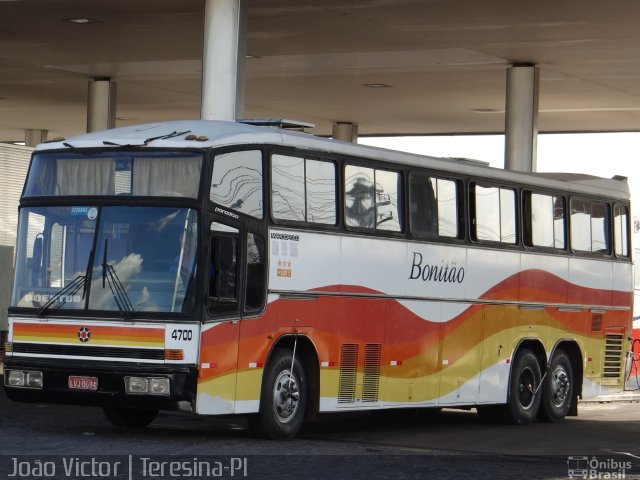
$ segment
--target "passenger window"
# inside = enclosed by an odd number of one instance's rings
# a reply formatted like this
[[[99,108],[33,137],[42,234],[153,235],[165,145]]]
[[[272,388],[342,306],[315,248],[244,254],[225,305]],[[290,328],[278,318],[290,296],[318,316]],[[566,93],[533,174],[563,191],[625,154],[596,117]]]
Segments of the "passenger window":
[[[534,246],[559,249],[565,249],[565,217],[564,198],[557,196],[538,194],[529,192],[525,197],[525,244],[529,246]]]
[[[401,198],[400,185],[401,178],[400,173],[357,166],[347,165],[345,169],[345,214],[347,226],[398,232],[402,230],[400,215],[400,205],[399,198]]]
[[[332,225],[336,224],[336,203],[335,164],[327,161],[322,161],[282,155],[273,155],[271,159],[272,191],[272,211],[274,219]]]
[[[210,200],[225,207],[259,219],[263,219],[263,192],[262,153],[257,150],[233,152],[219,155],[214,158],[214,165],[210,195]]]
[[[249,233],[247,237],[247,282],[245,298],[245,312],[252,312],[260,311],[264,304],[266,290],[265,269],[265,242],[263,237],[257,234]]]
[[[473,215],[474,239],[482,241],[488,241],[515,244],[517,240],[517,221],[515,203],[515,191],[511,189],[494,187],[488,187],[472,184],[471,192],[474,209]]]
[[[629,254],[628,240],[629,224],[628,206],[616,205],[614,208],[614,230],[615,252],[616,256],[622,256],[627,257]]]
[[[410,208],[412,233],[419,235],[449,237],[455,238],[459,236],[458,219],[458,207],[457,186],[456,181],[430,177],[420,174],[412,174],[410,184]]]
[[[279,155],[273,155],[271,159],[272,203],[272,210],[274,218],[282,220],[305,221],[306,217],[305,206],[304,177],[304,158]]]
[[[306,222],[335,225],[336,221],[336,180],[335,165],[331,162],[312,160],[306,160]]]
[[[601,202],[596,202],[579,198],[572,198],[571,203],[571,247],[576,251],[594,253],[610,253],[608,232],[609,224],[608,205]]]

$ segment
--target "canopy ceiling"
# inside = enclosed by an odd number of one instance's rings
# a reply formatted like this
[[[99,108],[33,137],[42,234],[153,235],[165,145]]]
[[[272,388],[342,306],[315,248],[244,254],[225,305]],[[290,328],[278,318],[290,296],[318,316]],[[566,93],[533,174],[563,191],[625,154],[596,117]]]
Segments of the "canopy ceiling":
[[[245,117],[280,117],[316,123],[313,133],[329,135],[333,122],[356,122],[362,135],[464,133],[503,132],[506,69],[513,63],[535,63],[540,69],[540,132],[640,130],[640,2],[628,0],[576,0],[524,2],[498,0],[247,0],[248,20]],[[161,120],[199,117],[204,0],[0,0],[0,140],[23,140],[25,129],[49,129],[49,138],[80,133],[86,129],[87,82],[94,77],[108,77],[118,81],[117,126]],[[68,19],[89,18],[89,23],[77,24]]]

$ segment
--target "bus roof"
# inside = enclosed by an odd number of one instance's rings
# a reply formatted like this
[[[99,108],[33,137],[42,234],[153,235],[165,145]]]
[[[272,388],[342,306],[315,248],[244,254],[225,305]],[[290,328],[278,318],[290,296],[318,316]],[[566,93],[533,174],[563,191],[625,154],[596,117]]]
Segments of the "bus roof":
[[[182,120],[152,123],[125,127],[81,135],[62,140],[56,140],[39,145],[35,151],[67,149],[136,147],[145,148],[211,148],[246,144],[255,145],[272,145],[285,146],[383,161],[398,164],[424,167],[442,171],[482,177],[497,181],[511,182],[578,193],[599,195],[621,199],[629,199],[629,188],[625,178],[608,179],[581,174],[557,173],[532,173],[509,171],[488,166],[476,161],[425,156],[366,146],[319,137],[305,133],[229,121],[207,120]]]

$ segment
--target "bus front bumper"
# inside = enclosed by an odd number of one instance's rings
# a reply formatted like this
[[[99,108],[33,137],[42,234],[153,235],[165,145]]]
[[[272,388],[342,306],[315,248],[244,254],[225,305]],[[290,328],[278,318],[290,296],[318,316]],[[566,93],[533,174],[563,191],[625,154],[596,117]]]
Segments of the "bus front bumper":
[[[197,383],[197,367],[187,365],[149,365],[125,363],[83,362],[63,360],[43,360],[32,358],[6,357],[4,364],[4,386],[8,398],[14,401],[44,403],[55,403],[75,405],[119,407],[124,408],[140,408],[170,410],[195,411],[195,402]],[[169,379],[169,394],[129,393],[125,390],[125,377],[133,377],[137,379]],[[10,371],[35,372],[42,372],[42,388],[8,385]]]

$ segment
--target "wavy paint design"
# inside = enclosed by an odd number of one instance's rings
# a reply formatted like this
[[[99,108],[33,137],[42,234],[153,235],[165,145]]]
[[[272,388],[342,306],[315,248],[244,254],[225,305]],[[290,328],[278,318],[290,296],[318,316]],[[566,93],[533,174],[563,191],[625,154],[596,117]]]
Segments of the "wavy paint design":
[[[310,339],[318,352],[319,361],[331,366],[321,367],[321,395],[324,399],[337,397],[341,345],[358,344],[362,352],[364,344],[382,344],[379,400],[390,404],[417,403],[448,399],[439,404],[454,404],[456,396],[463,402],[475,403],[484,398],[505,401],[506,390],[495,395],[487,389],[505,389],[511,357],[521,338],[539,338],[548,353],[561,338],[575,338],[585,358],[584,378],[597,383],[601,373],[604,332],[623,331],[629,326],[631,293],[578,286],[542,270],[528,270],[511,276],[488,290],[478,298],[480,302],[497,302],[485,304],[459,301],[464,309],[450,319],[442,312],[440,318],[423,318],[415,313],[424,302],[419,300],[401,301],[384,297],[384,293],[356,285],[330,285],[309,291],[326,294],[312,300],[282,298],[270,303],[262,318],[242,321],[239,331],[237,325],[221,324],[203,333],[200,361],[215,361],[217,368],[201,372],[199,392],[232,400],[258,400],[260,391],[259,370],[266,363],[269,350],[278,337],[296,331]],[[589,305],[621,309],[605,311],[597,330],[593,331]],[[229,390],[229,384],[222,392],[222,379],[237,373],[236,392]],[[556,306],[542,307],[546,304],[584,306],[580,311],[564,311]],[[514,301],[531,305],[541,304],[537,310],[502,303]],[[358,356],[358,382],[361,382],[364,359],[362,353]],[[237,357],[225,357],[223,353],[235,349],[235,338],[239,338]],[[444,309],[446,305],[432,300],[433,310]],[[364,294],[378,296],[374,298],[357,297]],[[463,393],[466,385],[470,393]]]

